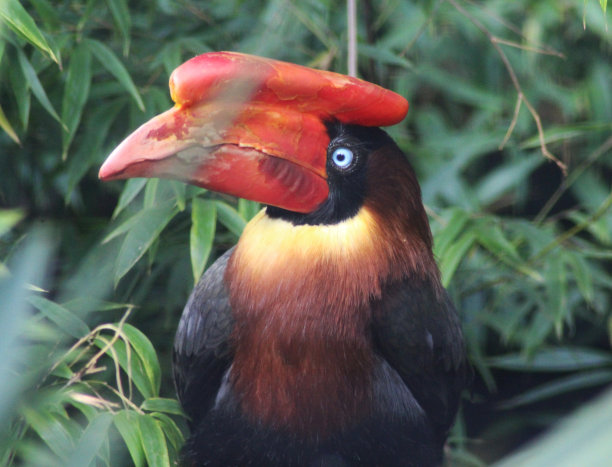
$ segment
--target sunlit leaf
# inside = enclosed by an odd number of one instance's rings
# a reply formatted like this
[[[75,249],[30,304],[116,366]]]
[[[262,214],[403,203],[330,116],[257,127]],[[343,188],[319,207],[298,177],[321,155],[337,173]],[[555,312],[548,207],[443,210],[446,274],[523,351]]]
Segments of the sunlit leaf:
[[[0,107],[0,126],[11,138],[15,143],[20,144],[20,140],[12,126],[8,120],[1,106]]]
[[[34,21],[18,0],[5,0],[0,3],[0,15],[13,31],[48,55],[51,59],[60,65],[60,60],[41,31],[36,25]]]
[[[24,215],[20,210],[13,209],[11,210],[4,209],[0,211],[0,237],[7,232],[18,223],[20,222]]]

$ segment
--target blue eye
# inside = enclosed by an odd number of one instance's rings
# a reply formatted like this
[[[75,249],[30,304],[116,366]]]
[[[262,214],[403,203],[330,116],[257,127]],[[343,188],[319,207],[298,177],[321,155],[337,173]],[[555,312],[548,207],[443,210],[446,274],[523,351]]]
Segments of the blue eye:
[[[334,164],[338,167],[342,169],[348,168],[352,164],[354,159],[354,155],[352,151],[345,147],[339,147],[333,151],[331,158]]]

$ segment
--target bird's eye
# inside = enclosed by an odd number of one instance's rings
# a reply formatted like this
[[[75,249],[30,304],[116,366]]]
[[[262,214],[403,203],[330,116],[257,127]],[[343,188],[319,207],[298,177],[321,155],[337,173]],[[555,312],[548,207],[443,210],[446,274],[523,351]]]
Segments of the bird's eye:
[[[331,158],[333,162],[338,168],[345,169],[349,167],[353,163],[354,157],[353,152],[349,149],[345,147],[341,147],[334,150],[332,154]]]

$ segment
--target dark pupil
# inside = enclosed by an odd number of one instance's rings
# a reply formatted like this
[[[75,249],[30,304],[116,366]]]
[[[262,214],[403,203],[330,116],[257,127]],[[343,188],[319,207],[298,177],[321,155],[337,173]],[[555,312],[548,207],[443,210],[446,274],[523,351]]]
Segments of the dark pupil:
[[[342,162],[344,161],[346,156],[342,153],[338,153],[337,156],[337,158],[338,162]]]

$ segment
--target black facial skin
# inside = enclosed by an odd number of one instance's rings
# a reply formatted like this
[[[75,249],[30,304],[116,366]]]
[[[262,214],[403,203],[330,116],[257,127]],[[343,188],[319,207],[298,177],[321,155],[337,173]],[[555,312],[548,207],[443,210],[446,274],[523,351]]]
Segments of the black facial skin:
[[[391,138],[380,128],[349,125],[333,122],[326,125],[331,140],[327,150],[327,158],[326,169],[328,177],[329,196],[317,209],[309,213],[298,213],[267,205],[266,214],[272,218],[279,218],[290,222],[295,225],[329,225],[339,223],[356,215],[362,205],[367,194],[366,173],[369,154],[388,144],[394,144]],[[346,148],[353,152],[354,158],[352,164],[345,168],[338,167],[332,160],[332,155],[335,150],[342,147]]]

